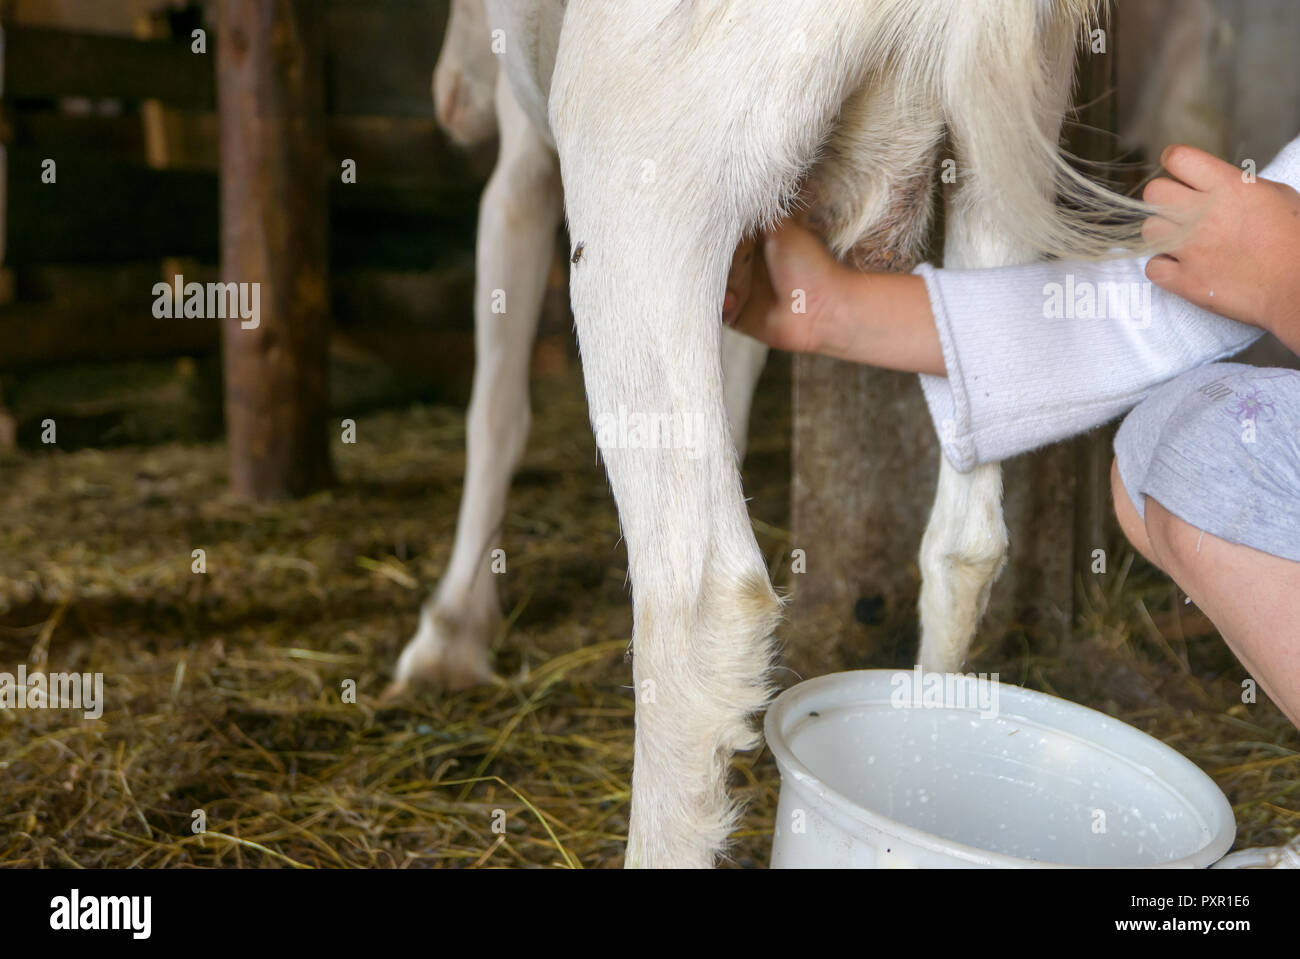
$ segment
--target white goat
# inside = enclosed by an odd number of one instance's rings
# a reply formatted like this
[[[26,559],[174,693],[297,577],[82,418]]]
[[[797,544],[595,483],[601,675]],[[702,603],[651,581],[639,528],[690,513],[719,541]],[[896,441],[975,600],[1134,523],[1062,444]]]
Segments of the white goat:
[[[448,45],[470,35],[475,48],[456,58],[445,48],[436,83],[440,119],[467,140],[482,134],[486,115],[484,50],[496,43],[502,67],[494,89],[502,152],[481,205],[476,302],[477,365],[469,419],[468,472],[452,563],[395,670],[397,687],[425,678],[460,686],[487,676],[486,644],[501,615],[486,557],[528,429],[527,365],[551,244],[564,201],[575,246],[571,293],[593,423],[628,412],[691,420],[700,428],[693,444],[625,442],[596,430],[626,539],[634,597],[634,676],[637,710],[628,865],[709,867],[736,819],[724,785],[731,753],[757,744],[752,718],[767,702],[772,631],[781,610],[749,525],[732,440],[740,444],[763,351],[721,329],[718,321],[732,254],[741,238],[778,219],[809,176],[816,220],[837,255],[864,263],[885,248],[914,263],[929,227],[940,143],[950,134],[960,178],[949,199],[946,264],[974,268],[1109,249],[1121,231],[1057,209],[1058,189],[1079,209],[1111,214],[1129,206],[1071,173],[1056,151],[1077,41],[1097,0],[648,0],[456,0]],[[1007,547],[998,466],[960,475],[943,462],[934,514],[922,545],[922,667],[955,670],[966,654]],[[509,313],[492,313],[493,290],[505,290]]]

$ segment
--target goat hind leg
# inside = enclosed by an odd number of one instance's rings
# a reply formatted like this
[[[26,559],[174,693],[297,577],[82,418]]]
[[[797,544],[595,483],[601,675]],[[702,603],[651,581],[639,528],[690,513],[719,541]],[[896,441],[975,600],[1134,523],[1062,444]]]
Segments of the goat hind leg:
[[[720,339],[708,283],[685,271],[672,271],[674,251],[687,244],[709,261],[700,274],[723,268],[734,239],[717,239],[687,210],[667,211],[675,236],[640,234],[634,255],[618,246],[634,229],[599,211],[619,209],[617,180],[569,192],[569,219],[588,251],[574,272],[573,299],[593,424],[615,497],[627,547],[634,602],[633,680],[636,699],[636,726],[627,865],[650,867],[708,867],[725,842],[736,817],[724,784],[731,753],[757,745],[751,718],[766,702],[771,633],[779,608],[745,511],[720,374]],[[670,423],[670,432],[639,440],[617,429],[621,420]]]
[[[1003,515],[1001,465],[987,464],[961,475],[942,457],[935,507],[923,539],[920,558],[923,581],[920,605],[922,636],[919,662],[923,669],[943,672],[956,671],[964,663],[996,578],[1007,563],[1008,535]],[[975,126],[993,122],[985,103],[999,96],[988,82],[991,75],[982,72],[963,83],[949,83],[946,107],[962,179],[949,198],[945,267],[975,269],[1031,262],[1041,253],[1002,215],[1008,191],[1020,195],[1014,209],[1025,210],[1037,206],[1042,222],[1051,222],[1055,205],[1055,170],[1048,158],[1025,150],[1023,167],[1013,175],[996,166],[996,153],[966,149],[977,139],[987,148],[990,133]],[[1041,95],[1050,106],[1038,118],[1048,142],[1057,140],[1071,89],[1076,34],[1072,24],[1062,21],[1042,34],[1031,54],[1042,58]],[[1011,83],[1031,82],[1016,75]]]
[[[1002,514],[1001,465],[984,465],[967,474],[958,473],[944,458],[941,464],[935,505],[922,542],[920,560],[923,577],[920,604],[922,635],[919,663],[924,671],[957,672],[964,662],[987,604],[993,582],[1004,565],[1008,541]]]
[[[575,269],[572,291],[593,424],[618,507],[634,590],[633,680],[636,699],[636,726],[627,865],[649,867],[708,867],[725,842],[737,812],[726,794],[725,781],[731,753],[757,745],[751,718],[766,702],[771,634],[779,608],[745,508],[724,398],[716,304],[707,276],[723,269],[735,238],[718,238],[687,209],[664,209],[671,231],[642,232],[608,212],[623,208],[619,177],[569,191],[569,214],[575,237],[585,241],[587,253]],[[670,433],[638,439],[620,432],[618,422],[633,419],[671,424]],[[699,274],[674,269],[675,254],[685,246],[698,254]],[[619,246],[636,236],[635,250]]]
[[[721,371],[721,309],[729,262],[744,229],[774,214],[782,197],[788,196],[842,101],[841,78],[850,71],[835,59],[844,33],[831,24],[816,32],[827,50],[798,49],[761,9],[738,4],[725,22],[698,5],[655,0],[628,6],[570,0],[549,103],[564,173],[570,233],[586,252],[571,274],[571,292],[593,422],[619,511],[633,584],[636,723],[628,866],[711,866],[736,819],[724,785],[731,755],[758,742],[751,718],[767,700],[772,628],[780,610],[749,522],[731,442]],[[619,429],[635,415],[649,421],[689,416],[695,444],[646,443]],[[818,78],[775,88],[761,79],[770,69],[801,77],[813,64]],[[719,75],[727,77],[728,98],[713,89]],[[732,137],[719,145],[718,130]]]
[[[922,635],[918,663],[925,671],[954,672],[963,666],[988,602],[993,584],[1006,563],[1008,536],[1002,510],[1002,472],[1000,464],[985,464],[963,475],[941,456],[936,501],[921,544],[920,565],[923,579],[919,607]],[[956,268],[974,268],[1004,265],[1030,258],[1028,253],[1005,241],[978,209],[956,201],[949,203],[948,232],[945,265]]]
[[[497,107],[501,133],[500,156],[481,203],[476,261],[475,320],[476,356],[473,390],[467,420],[466,476],[451,559],[436,592],[422,607],[418,630],[401,655],[389,695],[400,693],[412,682],[438,682],[455,689],[491,679],[486,649],[501,620],[498,594],[488,555],[503,516],[509,484],[526,445],[530,424],[529,361],[561,211],[561,194],[556,157],[515,101],[504,70],[498,79]]]

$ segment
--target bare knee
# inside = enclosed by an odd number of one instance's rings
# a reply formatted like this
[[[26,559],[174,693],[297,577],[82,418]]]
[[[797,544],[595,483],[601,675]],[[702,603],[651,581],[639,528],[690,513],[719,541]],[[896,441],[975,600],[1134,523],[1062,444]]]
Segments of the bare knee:
[[[1195,589],[1196,567],[1195,558],[1205,533],[1171,513],[1156,500],[1148,498],[1145,511],[1145,531],[1159,566],[1187,592],[1192,593]]]
[[[1119,524],[1126,537],[1135,549],[1148,561],[1163,568],[1149,537],[1147,528],[1121,478],[1117,461],[1112,461],[1111,482],[1114,507]]]

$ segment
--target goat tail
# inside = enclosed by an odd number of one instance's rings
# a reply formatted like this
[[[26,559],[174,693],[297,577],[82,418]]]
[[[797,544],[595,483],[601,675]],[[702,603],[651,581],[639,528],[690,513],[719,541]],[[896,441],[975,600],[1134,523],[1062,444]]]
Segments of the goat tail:
[[[963,0],[954,10],[945,34],[944,69],[938,80],[945,114],[952,132],[963,189],[957,202],[975,204],[996,220],[989,226],[1016,237],[1028,251],[1063,258],[1098,258],[1142,249],[1141,224],[1153,211],[1147,204],[1114,192],[1073,169],[1060,150],[1060,119],[1069,103],[1077,41],[1099,24],[1099,0]]]

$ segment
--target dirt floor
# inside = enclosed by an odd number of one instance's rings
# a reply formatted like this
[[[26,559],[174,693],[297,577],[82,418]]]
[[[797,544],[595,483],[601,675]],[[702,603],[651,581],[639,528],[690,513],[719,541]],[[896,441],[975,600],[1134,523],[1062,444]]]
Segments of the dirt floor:
[[[0,458],[0,669],[103,671],[107,704],[102,720],[70,719],[66,711],[0,710],[0,864],[12,866],[617,866],[626,834],[632,731],[631,671],[624,658],[632,629],[624,559],[613,504],[588,430],[580,379],[573,369],[535,386],[535,433],[503,527],[509,567],[501,582],[510,625],[495,647],[500,684],[450,696],[428,692],[396,709],[375,701],[449,553],[463,469],[464,421],[461,409],[434,405],[359,417],[357,445],[335,447],[340,487],[302,502],[257,508],[234,503],[224,495],[225,451],[219,444],[11,454]],[[1118,716],[1171,744],[1207,771],[1229,795],[1239,823],[1238,846],[1278,844],[1300,832],[1300,736],[1270,703],[1242,704],[1242,673],[1207,623],[1158,575],[1136,563],[1105,596],[1099,592],[1069,648],[1054,650],[1007,639],[977,646],[968,667],[1059,694]],[[778,571],[788,540],[789,365],[777,364],[757,407],[746,481],[760,544]],[[767,864],[779,777],[767,750],[735,762],[736,792],[750,803],[728,863],[748,868]],[[206,574],[191,572],[195,549],[205,550]],[[340,699],[348,680],[358,689],[356,704]]]

